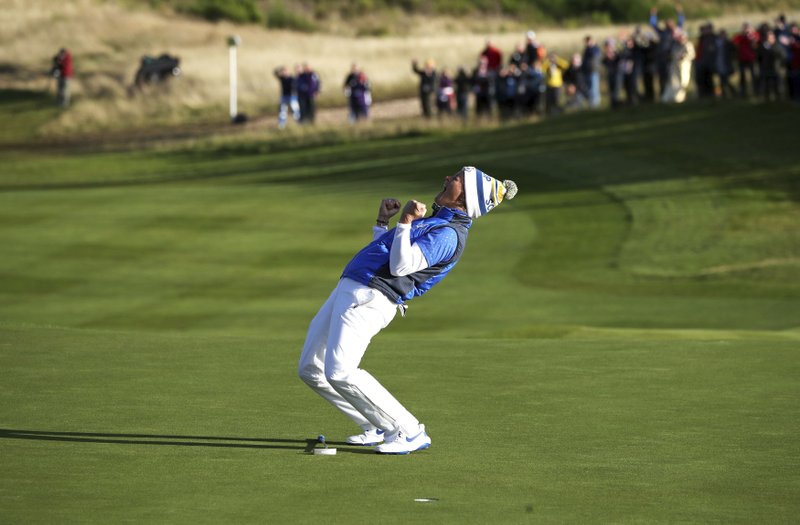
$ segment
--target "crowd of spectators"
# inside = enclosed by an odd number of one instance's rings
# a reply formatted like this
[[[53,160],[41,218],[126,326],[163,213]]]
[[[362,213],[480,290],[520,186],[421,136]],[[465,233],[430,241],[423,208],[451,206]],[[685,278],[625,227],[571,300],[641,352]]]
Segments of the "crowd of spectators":
[[[800,102],[800,32],[797,23],[789,23],[782,14],[771,24],[763,23],[756,27],[746,22],[732,37],[725,29],[717,30],[710,22],[701,25],[695,38],[690,38],[682,8],[678,4],[676,18],[661,19],[656,8],[651,9],[647,26],[638,26],[617,38],[608,38],[599,45],[591,35],[584,37],[581,50],[565,58],[545,48],[533,30],[527,32],[523,43],[517,44],[506,60],[502,51],[489,40],[480,52],[474,68],[456,67],[454,75],[448,67],[437,69],[434,59],[411,61],[411,71],[418,76],[421,115],[425,118],[455,116],[482,119],[498,116],[502,120],[538,115],[556,115],[566,110],[599,108],[605,95],[609,107],[616,108],[644,103],[683,103],[694,81],[696,96],[701,99],[758,97],[767,100],[785,99]],[[290,108],[298,122],[313,122],[313,100],[319,91],[319,78],[306,66],[293,77],[284,69],[276,73],[282,85],[279,125],[284,126]],[[353,64],[343,86],[351,123],[368,118],[372,101],[369,81],[357,64]],[[314,81],[302,80],[310,74]]]

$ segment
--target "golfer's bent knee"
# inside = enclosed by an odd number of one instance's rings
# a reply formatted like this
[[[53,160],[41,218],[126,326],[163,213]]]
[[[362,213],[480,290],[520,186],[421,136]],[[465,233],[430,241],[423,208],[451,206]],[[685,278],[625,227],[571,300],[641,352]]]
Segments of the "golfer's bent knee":
[[[298,369],[298,376],[303,382],[313,387],[323,386],[327,383],[324,372],[315,366],[300,366]]]
[[[336,371],[328,373],[326,372],[326,379],[329,384],[338,390],[342,388],[346,388],[352,385],[351,376],[350,372]]]

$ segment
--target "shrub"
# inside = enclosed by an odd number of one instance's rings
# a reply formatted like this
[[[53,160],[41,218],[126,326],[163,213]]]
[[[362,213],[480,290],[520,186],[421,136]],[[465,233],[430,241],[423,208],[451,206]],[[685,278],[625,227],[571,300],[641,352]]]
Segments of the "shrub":
[[[376,6],[373,0],[352,0],[354,1],[347,2],[341,7],[337,8],[341,16],[346,19],[357,18],[367,14],[376,9]]]
[[[612,21],[619,22],[633,22],[646,23],[650,7],[654,4],[649,0],[616,0],[614,1],[609,1],[606,10],[609,14]]]
[[[425,3],[421,0],[388,0],[386,3],[389,5],[395,5],[410,13],[422,11],[422,8],[425,7]]]
[[[568,21],[576,24],[588,21],[609,21],[618,23],[631,22],[646,22],[649,9],[653,4],[653,0],[550,0],[545,2],[535,2],[538,6],[548,17],[560,22]],[[514,5],[516,2],[512,0],[504,0],[508,4]]]
[[[286,29],[303,32],[314,32],[316,28],[315,24],[300,14],[285,6],[283,2],[279,0],[271,3],[267,15],[267,27],[275,29]]]
[[[390,31],[388,27],[380,25],[371,25],[364,27],[359,27],[356,32],[356,37],[384,37],[390,34]]]
[[[463,2],[453,1],[442,1],[444,2],[439,2],[432,7],[433,12],[439,15],[466,16],[474,13],[474,9],[469,5]]]
[[[184,10],[211,21],[228,20],[239,23],[259,23],[263,22],[263,16],[255,3],[255,0],[196,0]]]

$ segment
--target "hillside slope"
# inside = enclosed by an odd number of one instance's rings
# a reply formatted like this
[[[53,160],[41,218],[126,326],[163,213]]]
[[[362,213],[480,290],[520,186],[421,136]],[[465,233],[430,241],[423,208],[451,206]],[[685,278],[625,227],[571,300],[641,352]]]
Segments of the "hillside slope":
[[[22,2],[2,0],[3,17],[0,26],[0,88],[53,93],[54,83],[46,74],[56,51],[66,45],[75,56],[74,104],[68,111],[58,114],[54,120],[43,123],[37,133],[60,134],[134,126],[167,125],[213,119],[224,123],[228,114],[229,76],[227,38],[232,34],[241,35],[242,45],[238,52],[239,109],[252,115],[274,112],[279,89],[271,71],[277,66],[309,62],[320,74],[323,85],[321,97],[322,105],[344,105],[340,86],[352,62],[359,62],[371,80],[376,101],[415,94],[416,76],[410,71],[411,58],[434,58],[441,67],[472,66],[487,37],[508,51],[524,38],[522,30],[502,32],[499,25],[475,32],[443,19],[428,20],[396,14],[416,30],[409,36],[370,37],[360,38],[325,33],[309,34],[270,30],[258,25],[236,25],[226,22],[213,23],[164,11],[157,11],[140,4],[129,7],[116,3],[93,0],[29,0]],[[129,97],[129,88],[142,55],[157,55],[165,52],[180,56],[183,76]],[[565,29],[536,28],[542,43],[563,53],[578,47],[585,32],[592,32],[599,38],[630,30],[630,26]],[[735,15],[720,22],[735,28],[746,15]],[[748,16],[753,20],[773,18],[775,11]]]

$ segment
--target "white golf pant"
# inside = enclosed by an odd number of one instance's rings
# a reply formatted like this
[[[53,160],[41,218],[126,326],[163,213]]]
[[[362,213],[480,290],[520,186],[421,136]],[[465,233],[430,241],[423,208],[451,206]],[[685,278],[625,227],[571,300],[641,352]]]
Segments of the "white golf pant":
[[[311,322],[298,366],[298,373],[301,379],[320,395],[349,417],[363,429],[379,428],[391,433],[399,428],[406,432],[415,433],[420,423],[372,375],[358,367],[373,336],[390,323],[397,311],[397,306],[379,291],[347,278],[343,278]]]

